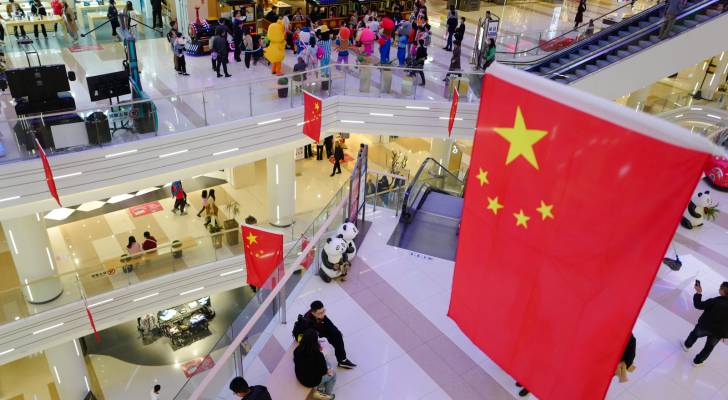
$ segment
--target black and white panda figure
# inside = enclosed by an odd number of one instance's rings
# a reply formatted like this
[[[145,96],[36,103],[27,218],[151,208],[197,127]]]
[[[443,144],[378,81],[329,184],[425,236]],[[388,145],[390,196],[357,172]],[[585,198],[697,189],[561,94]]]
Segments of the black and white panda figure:
[[[327,239],[327,243],[323,248],[321,254],[322,263],[319,274],[322,280],[328,283],[334,278],[345,276],[350,268],[348,253],[349,248],[345,240],[339,237],[340,238],[331,238]]]
[[[357,236],[358,232],[357,228],[354,224],[349,222],[344,222],[338,229],[336,233],[336,237],[340,238],[346,241],[348,247],[347,252],[348,260],[352,261],[356,254],[356,246],[353,239]]]
[[[693,196],[682,218],[681,223],[682,226],[687,229],[692,229],[696,227],[702,226],[705,219],[705,208],[712,207],[713,203],[709,191],[696,193],[698,195]]]

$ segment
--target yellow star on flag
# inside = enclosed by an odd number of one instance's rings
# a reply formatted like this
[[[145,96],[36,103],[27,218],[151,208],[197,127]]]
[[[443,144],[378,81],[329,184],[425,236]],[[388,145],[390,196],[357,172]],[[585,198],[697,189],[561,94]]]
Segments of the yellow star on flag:
[[[258,257],[261,255],[257,254],[254,256]]]
[[[319,104],[317,103],[315,103],[315,109],[318,110],[319,108]]]
[[[523,225],[527,230],[527,226],[526,222],[531,218],[529,217],[528,217],[523,214],[522,208],[518,214],[514,213],[513,215],[517,218],[517,222],[516,226]]]
[[[481,186],[483,186],[484,183],[489,184],[488,180],[487,179],[487,171],[483,171],[482,168],[479,168],[480,173],[476,176],[480,181]]]
[[[542,200],[541,202],[541,207],[535,209],[541,213],[542,213],[542,220],[544,220],[548,217],[554,219],[554,217],[552,213],[551,212],[552,207],[553,209],[553,205],[551,205],[547,206]]]
[[[513,128],[507,128],[503,127],[494,129],[498,134],[510,142],[510,145],[507,157],[506,164],[507,165],[519,156],[523,156],[526,160],[538,170],[538,164],[532,146],[548,134],[548,131],[536,130],[531,130],[527,129],[520,108],[518,106],[515,123]]]
[[[489,204],[487,208],[493,211],[496,216],[497,214],[498,209],[503,208],[505,206],[498,204],[498,197],[494,198],[496,199],[490,199],[488,196],[487,200],[488,199]]]
[[[256,238],[257,240],[257,236],[253,236],[252,233],[253,232],[250,232],[248,237],[245,238],[251,242],[248,244],[257,243]]]
[[[262,250],[260,250],[260,253],[264,253],[264,251]]]

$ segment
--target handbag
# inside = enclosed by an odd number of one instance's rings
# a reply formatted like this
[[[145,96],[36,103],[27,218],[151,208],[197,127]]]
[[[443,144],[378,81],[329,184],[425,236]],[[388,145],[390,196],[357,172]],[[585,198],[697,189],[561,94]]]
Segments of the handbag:
[[[323,337],[318,339],[319,343],[321,347],[321,351],[327,361],[332,358],[335,357],[335,350],[333,346],[328,342],[327,338]]]
[[[217,58],[217,52],[212,52],[211,55],[213,60],[216,60]]]

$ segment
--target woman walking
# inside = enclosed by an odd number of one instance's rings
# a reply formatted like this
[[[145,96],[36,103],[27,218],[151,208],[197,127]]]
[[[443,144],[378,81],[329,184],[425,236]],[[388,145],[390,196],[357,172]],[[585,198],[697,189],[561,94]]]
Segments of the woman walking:
[[[209,203],[208,198],[208,194],[207,190],[203,190],[201,194],[202,200],[202,209],[198,212],[197,217],[201,217],[201,213],[205,210],[207,215],[211,215],[208,206]]]
[[[583,14],[586,10],[586,0],[581,0],[577,9],[577,12],[575,18],[575,22],[574,29],[576,29],[583,21]]]
[[[245,27],[245,32],[242,44],[243,49],[244,53],[244,60],[246,68],[249,69],[250,67],[250,63],[252,55],[253,47],[253,40],[251,34],[251,27]]]
[[[134,36],[138,35],[137,34],[137,19],[136,21],[137,16],[136,12],[133,8],[133,5],[131,1],[127,1],[123,13],[124,15],[125,25],[130,33]]]
[[[107,13],[107,17],[110,21],[113,36],[115,41],[120,41],[116,28],[120,26],[118,19],[118,11],[115,6],[115,0],[109,0],[109,7]]]
[[[68,33],[73,39],[72,44],[78,44],[78,27],[75,22],[76,18],[76,13],[69,7],[68,3],[64,0],[63,3],[63,12],[64,18],[67,28]]]

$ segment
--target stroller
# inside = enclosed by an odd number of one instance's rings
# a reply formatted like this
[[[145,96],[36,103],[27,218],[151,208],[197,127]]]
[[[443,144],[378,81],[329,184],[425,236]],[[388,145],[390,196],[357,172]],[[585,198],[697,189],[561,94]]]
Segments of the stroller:
[[[424,67],[425,59],[418,60],[411,56],[406,59],[404,72],[407,76],[411,77],[415,77]]]

